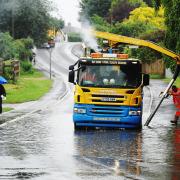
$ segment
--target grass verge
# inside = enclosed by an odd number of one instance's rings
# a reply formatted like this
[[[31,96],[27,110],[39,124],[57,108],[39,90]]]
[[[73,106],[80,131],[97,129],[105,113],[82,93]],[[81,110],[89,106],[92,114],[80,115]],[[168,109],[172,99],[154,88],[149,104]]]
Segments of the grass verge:
[[[175,85],[180,88],[180,77],[178,77],[175,82],[174,85]],[[172,80],[170,78],[166,78],[165,77],[164,82],[168,83]]]
[[[163,79],[165,77],[160,76],[162,75],[156,74],[150,74],[150,79]]]
[[[9,107],[5,107],[1,110],[3,110],[3,112],[7,112],[13,110],[13,108]]]
[[[7,97],[6,101],[3,103],[20,103],[37,100],[50,90],[50,89],[52,86],[52,81],[44,77],[44,75],[40,72],[36,70],[35,69],[33,74],[21,75],[17,83],[18,84],[8,84],[4,85],[5,89],[6,89]]]
[[[171,78],[164,78],[160,75],[156,74],[151,74],[150,77],[152,79],[160,79],[167,83],[169,83],[171,80]],[[180,87],[180,77],[178,77],[175,82],[174,85],[177,85],[175,86]]]

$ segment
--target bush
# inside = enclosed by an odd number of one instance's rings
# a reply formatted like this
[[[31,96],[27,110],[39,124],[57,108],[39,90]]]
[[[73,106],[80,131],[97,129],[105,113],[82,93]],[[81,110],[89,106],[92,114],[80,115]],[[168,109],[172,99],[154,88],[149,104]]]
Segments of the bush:
[[[14,51],[13,41],[14,41],[12,37],[11,37],[9,33],[0,33],[0,58],[4,58],[2,59],[6,60],[14,57],[15,49]]]
[[[134,22],[126,23],[128,22],[119,23],[119,22],[115,24],[112,29],[112,32],[116,34],[120,34],[125,36],[134,37],[139,37],[139,35],[147,31],[147,29],[150,29],[150,26],[145,24],[141,22]]]
[[[91,20],[93,27],[95,27],[96,30],[100,31],[104,31],[107,32],[105,31],[110,32],[111,30],[111,25],[105,20],[101,17],[96,15],[94,15],[91,19]]]
[[[68,41],[71,42],[81,42],[82,40],[82,39],[79,33],[68,33]]]
[[[21,63],[21,73],[25,74],[29,73],[33,73],[34,72],[32,66],[32,64],[28,61],[21,61],[20,65]]]
[[[5,60],[11,59],[13,58],[21,60],[29,60],[29,59],[32,55],[32,50],[31,50],[33,47],[33,40],[30,38],[14,40],[10,35],[9,33],[0,33],[0,57],[4,59]]]
[[[9,80],[13,79],[13,77],[12,68],[10,67],[6,67],[5,69],[4,67],[4,72],[3,76],[9,81]]]
[[[14,52],[16,53],[15,56],[17,59],[22,60],[29,60],[32,55],[32,51],[31,50],[33,47],[33,40],[29,38],[25,39],[19,39],[14,41],[14,46],[16,51]]]

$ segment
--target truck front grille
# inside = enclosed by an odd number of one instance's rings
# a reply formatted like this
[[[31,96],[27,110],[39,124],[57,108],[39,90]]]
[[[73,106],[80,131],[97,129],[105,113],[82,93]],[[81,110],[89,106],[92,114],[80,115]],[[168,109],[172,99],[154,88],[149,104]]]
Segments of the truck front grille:
[[[103,115],[108,114],[109,116],[113,115],[111,116],[116,116],[120,117],[127,116],[128,114],[128,107],[112,106],[104,106],[94,105],[90,107],[88,111],[89,115]]]

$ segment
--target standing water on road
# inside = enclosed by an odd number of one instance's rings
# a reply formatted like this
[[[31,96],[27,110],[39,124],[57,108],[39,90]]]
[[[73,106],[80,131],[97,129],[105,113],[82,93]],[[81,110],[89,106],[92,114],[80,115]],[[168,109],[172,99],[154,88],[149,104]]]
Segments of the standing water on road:
[[[37,111],[21,120],[12,122],[0,127],[0,179],[22,179],[45,180],[56,180],[60,179],[64,180],[89,179],[106,179],[110,180],[119,179],[176,179],[180,176],[180,144],[179,139],[180,129],[180,125],[174,126],[170,124],[170,120],[173,118],[175,110],[172,103],[171,99],[165,100],[152,121],[149,127],[143,127],[143,129],[138,131],[132,130],[106,130],[88,131],[74,132],[72,119],[73,99],[73,93],[71,89],[66,96],[57,103],[52,105],[48,108]],[[152,81],[152,88],[154,97],[152,109],[159,100],[157,92],[161,92],[167,86],[160,81]],[[149,92],[144,92],[144,115],[143,124],[146,120],[149,103]],[[68,57],[63,55],[64,49],[62,46],[57,46],[52,56],[56,57],[62,50],[62,54],[60,60],[67,62]],[[62,68],[58,66],[59,62],[59,58],[53,58],[52,66],[55,62],[56,71],[64,73],[62,77],[67,77],[65,70],[61,71]],[[43,59],[48,59],[48,55],[44,54]],[[66,49],[68,49],[68,44],[65,43]],[[64,78],[64,82],[68,81]],[[60,83],[62,87],[64,83]]]
[[[21,178],[38,179],[49,179],[53,180],[58,179],[115,179],[118,177],[124,179],[171,179],[179,176],[180,169],[180,165],[178,153],[180,152],[178,138],[180,130],[179,124],[176,128],[172,126],[166,121],[163,126],[162,121],[156,124],[154,123],[163,117],[158,116],[154,121],[152,128],[144,128],[139,131],[117,130],[106,130],[74,132],[71,118],[71,114],[68,107],[64,107],[60,104],[52,110],[37,114],[30,118],[17,122],[12,123],[5,127],[1,128],[0,133],[0,179],[17,179]],[[70,100],[67,99],[63,104]],[[165,117],[166,112],[163,111]]]

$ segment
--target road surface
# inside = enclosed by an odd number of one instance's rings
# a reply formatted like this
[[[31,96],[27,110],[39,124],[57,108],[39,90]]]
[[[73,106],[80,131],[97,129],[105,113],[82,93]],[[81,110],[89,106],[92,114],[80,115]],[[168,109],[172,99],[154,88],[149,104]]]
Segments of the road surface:
[[[44,97],[38,101],[17,105],[15,110],[9,113],[5,113],[1,116],[0,135],[0,179],[22,179],[45,180],[58,180],[101,179],[113,180],[120,179],[174,179],[180,177],[180,143],[178,139],[180,132],[180,125],[174,126],[169,123],[173,116],[175,111],[171,99],[165,100],[149,127],[143,127],[143,129],[138,131],[128,130],[106,130],[74,132],[72,120],[73,96],[73,86],[67,82],[68,77],[68,66],[78,59],[72,53],[75,49],[80,54],[79,45],[74,43],[58,43],[52,53],[52,74],[54,81],[54,85],[51,91]],[[156,80],[152,80],[150,85],[151,93],[148,88],[144,88],[144,109],[143,124],[149,114],[150,98],[153,93],[152,110],[159,100],[159,92],[165,89],[166,85],[162,81]],[[42,49],[37,51],[36,63],[36,67],[42,69],[49,76],[49,54],[48,50]]]

